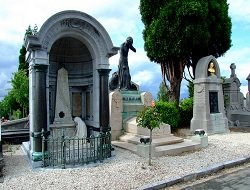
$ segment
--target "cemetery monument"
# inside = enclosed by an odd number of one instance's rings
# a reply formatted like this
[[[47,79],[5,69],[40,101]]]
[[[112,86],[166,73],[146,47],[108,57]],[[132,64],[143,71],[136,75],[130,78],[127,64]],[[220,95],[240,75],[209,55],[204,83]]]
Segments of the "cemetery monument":
[[[65,135],[70,137],[80,133],[76,133],[78,123],[82,123],[81,126],[86,126],[88,135],[95,135],[101,132],[105,134],[110,131],[109,116],[109,93],[108,84],[110,68],[109,67],[109,58],[116,54],[119,48],[114,46],[109,35],[103,26],[93,17],[85,13],[72,10],[57,13],[49,18],[42,26],[37,35],[28,35],[25,39],[25,46],[27,50],[27,61],[29,64],[29,87],[30,141],[26,147],[28,155],[32,161],[36,161],[41,160],[42,152],[42,129],[44,135],[61,135],[56,131],[64,129]],[[86,129],[81,129],[81,136],[86,136]],[[83,122],[73,122],[77,116]]]
[[[194,88],[194,96],[193,113],[193,117],[191,121],[191,132],[195,133],[195,130],[199,129],[203,129],[207,134],[224,133],[228,133],[228,121],[225,115],[224,106],[224,102],[222,86],[222,82],[219,65],[216,59],[212,56],[208,56],[202,58],[198,61],[195,73]]]
[[[245,127],[250,126],[250,110],[248,106],[249,92],[246,95],[247,99],[246,100],[246,106],[244,103],[244,96],[242,92],[240,90],[241,83],[236,74],[236,67],[235,63],[230,64],[231,73],[230,78],[226,78],[224,82],[223,83],[223,89],[224,95],[225,101],[224,99],[225,105],[226,115],[228,119],[230,127],[231,126],[240,126]]]

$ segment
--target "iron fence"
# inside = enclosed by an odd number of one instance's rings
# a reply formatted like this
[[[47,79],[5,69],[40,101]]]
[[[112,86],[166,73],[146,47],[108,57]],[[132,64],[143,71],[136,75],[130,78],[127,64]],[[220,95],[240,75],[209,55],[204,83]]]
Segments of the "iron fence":
[[[96,137],[92,135],[90,137],[84,138],[69,137],[65,137],[64,133],[63,131],[60,137],[52,137],[45,138],[45,136],[42,137],[42,153],[43,167],[58,167],[65,168],[67,164],[70,167],[75,166],[98,162],[98,161],[102,162],[105,159],[111,157],[111,135],[109,132],[105,133],[101,133]]]

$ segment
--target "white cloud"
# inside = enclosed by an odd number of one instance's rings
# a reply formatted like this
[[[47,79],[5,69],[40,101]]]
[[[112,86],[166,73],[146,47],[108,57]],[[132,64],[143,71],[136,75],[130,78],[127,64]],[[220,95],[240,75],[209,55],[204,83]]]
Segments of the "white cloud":
[[[131,77],[134,82],[139,85],[145,84],[143,85],[150,86],[154,81],[155,75],[156,73],[152,71],[148,70],[142,70],[135,74]]]
[[[243,94],[245,98],[248,91],[248,86],[242,86],[241,85],[240,90]]]
[[[250,5],[250,1],[248,0],[228,0],[229,6],[229,14],[232,18],[234,20],[238,22],[241,21],[248,22],[249,24],[250,14],[250,8],[249,10]]]
[[[245,80],[250,73],[249,65],[250,61],[250,56],[249,58],[250,51],[250,47],[244,47],[240,49],[233,49],[228,51],[225,56],[221,57],[217,59],[219,63],[221,71],[221,75],[223,76],[230,77],[231,72],[230,68],[230,64],[233,63],[237,64],[236,65],[236,74],[241,82],[243,81],[241,80]]]

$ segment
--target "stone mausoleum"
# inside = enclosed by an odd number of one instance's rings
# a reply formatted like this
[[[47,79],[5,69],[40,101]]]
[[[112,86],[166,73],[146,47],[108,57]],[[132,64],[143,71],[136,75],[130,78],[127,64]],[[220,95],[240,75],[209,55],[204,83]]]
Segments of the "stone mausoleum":
[[[29,64],[29,76],[30,80],[29,84],[30,126],[30,138],[29,153],[34,161],[41,156],[42,147],[41,138],[41,130],[50,131],[55,134],[57,128],[64,128],[70,135],[75,127],[75,123],[72,118],[79,117],[84,121],[89,131],[104,132],[110,131],[109,120],[109,91],[108,87],[109,73],[109,58],[117,53],[118,48],[113,46],[110,36],[102,25],[95,19],[89,15],[82,12],[69,10],[57,13],[49,18],[41,27],[37,35],[26,36],[25,41],[25,46],[28,52],[27,60]]]

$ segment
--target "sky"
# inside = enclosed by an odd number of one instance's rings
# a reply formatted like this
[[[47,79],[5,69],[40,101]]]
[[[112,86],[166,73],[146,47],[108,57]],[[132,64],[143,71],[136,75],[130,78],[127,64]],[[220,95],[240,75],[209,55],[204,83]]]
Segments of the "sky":
[[[13,73],[17,71],[19,63],[18,61],[19,51],[22,45],[25,32],[29,25],[34,28],[35,24],[40,28],[47,19],[58,12],[66,10],[76,10],[84,12],[92,16],[104,26],[110,36],[114,46],[120,46],[125,40],[129,36],[133,37],[134,41],[133,46],[137,49],[136,53],[130,51],[128,59],[132,81],[140,85],[140,90],[151,92],[155,98],[161,81],[161,73],[159,65],[150,61],[147,57],[144,48],[144,43],[142,33],[144,26],[141,20],[141,16],[139,10],[139,0],[73,0],[45,0],[41,1],[25,0],[0,0],[0,82],[0,100],[6,95],[11,86],[9,82],[13,75]],[[224,56],[217,59],[220,67],[221,75],[226,77],[230,77],[230,63],[236,63],[236,74],[241,83],[241,90],[246,96],[247,88],[247,77],[250,73],[249,65],[250,61],[250,0],[228,0],[229,6],[229,15],[232,21],[232,47],[226,52]],[[111,73],[117,71],[119,54],[110,58],[110,63]],[[187,94],[186,82],[184,80],[181,90],[181,98],[185,98]]]

